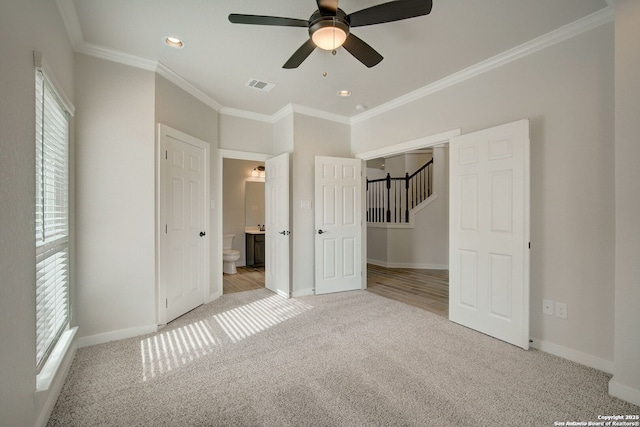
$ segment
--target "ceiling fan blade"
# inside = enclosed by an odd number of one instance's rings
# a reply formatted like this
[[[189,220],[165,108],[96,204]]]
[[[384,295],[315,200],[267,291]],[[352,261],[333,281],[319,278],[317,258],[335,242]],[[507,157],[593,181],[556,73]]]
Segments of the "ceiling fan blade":
[[[356,27],[383,23],[412,18],[429,14],[432,8],[432,0],[397,0],[360,10],[351,14],[346,15],[351,27]]]
[[[228,18],[231,23],[238,24],[251,24],[258,25],[279,26],[302,27],[308,28],[309,24],[308,21],[300,19],[279,17],[255,15],[234,14],[230,14]]]
[[[296,68],[312,53],[316,46],[311,39],[308,39],[289,59],[282,67],[286,69],[291,69]]]
[[[338,0],[316,0],[318,8],[322,15],[335,15],[336,12],[338,8]]]
[[[383,57],[375,50],[365,42],[352,33],[351,32],[342,46],[357,59],[366,66],[370,68],[382,61]]]

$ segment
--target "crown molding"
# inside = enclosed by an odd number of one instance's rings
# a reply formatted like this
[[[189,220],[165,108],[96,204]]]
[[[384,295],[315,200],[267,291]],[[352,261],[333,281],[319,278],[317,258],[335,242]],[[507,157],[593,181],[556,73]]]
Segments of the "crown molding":
[[[603,9],[520,45],[448,76],[442,79],[362,113],[351,118],[350,124],[355,124],[392,110],[472,78],[496,68],[581,34],[602,25],[614,21],[614,12],[612,8],[608,7]]]
[[[142,58],[138,56],[124,53],[123,52],[95,44],[86,42],[82,42],[76,49],[76,52],[113,62],[122,64],[149,71],[155,71],[159,62],[148,59]]]
[[[74,4],[72,0],[55,0],[64,25],[73,48],[75,52],[83,42],[83,38],[82,31]]]
[[[352,120],[348,117],[333,113],[328,112],[321,110],[296,104],[290,104],[292,108],[293,112],[305,115],[323,119],[340,123],[350,125]]]
[[[274,123],[273,116],[257,113],[245,110],[237,109],[223,106],[219,110],[219,114],[225,115],[247,119],[251,120],[264,122],[269,123]]]
[[[296,113],[336,122],[349,125],[351,122],[349,117],[344,116],[309,107],[304,106],[297,104],[290,103],[272,115],[266,115],[243,110],[226,107],[220,108],[220,113],[223,114],[252,120],[261,121],[273,124],[287,116]]]
[[[614,20],[613,0],[606,0],[608,6],[603,9],[509,50],[450,75],[442,79],[352,117],[348,117],[313,108],[290,103],[272,115],[267,115],[223,106],[162,63],[122,52],[84,41],[81,28],[73,0],[55,0],[72,45],[76,52],[150,71],[156,72],[215,110],[222,114],[270,123],[275,123],[290,114],[297,113],[350,125],[355,124],[400,107],[467,80],[489,71],[610,22]]]
[[[156,60],[152,60],[129,54],[120,51],[84,41],[81,28],[73,0],[56,0],[57,5],[64,25],[72,45],[75,52],[153,72],[165,78],[213,109],[220,112],[223,106],[165,65]]]
[[[223,107],[219,102],[210,97],[195,86],[166,66],[159,61],[155,70],[157,74],[165,78],[196,98],[214,110],[219,112]]]

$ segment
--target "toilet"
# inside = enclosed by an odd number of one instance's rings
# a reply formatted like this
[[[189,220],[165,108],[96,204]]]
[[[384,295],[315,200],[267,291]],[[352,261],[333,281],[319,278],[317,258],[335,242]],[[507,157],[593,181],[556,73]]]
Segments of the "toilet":
[[[237,274],[236,263],[240,258],[240,252],[237,250],[233,250],[232,247],[234,236],[234,234],[225,234],[223,240],[223,272],[227,274]]]

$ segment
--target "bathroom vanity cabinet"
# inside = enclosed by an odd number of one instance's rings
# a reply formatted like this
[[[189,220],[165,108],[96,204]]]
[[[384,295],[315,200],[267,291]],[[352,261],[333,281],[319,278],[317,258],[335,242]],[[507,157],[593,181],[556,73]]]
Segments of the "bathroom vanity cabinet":
[[[246,265],[253,267],[259,267],[264,266],[265,262],[265,236],[264,232],[260,233],[246,233]]]

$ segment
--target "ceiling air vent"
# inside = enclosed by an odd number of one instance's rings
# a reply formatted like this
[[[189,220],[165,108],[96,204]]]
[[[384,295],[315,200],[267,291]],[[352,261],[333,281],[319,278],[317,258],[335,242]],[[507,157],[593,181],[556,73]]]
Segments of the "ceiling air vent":
[[[276,84],[270,83],[269,83],[255,79],[251,79],[244,85],[248,87],[254,88],[261,91],[266,92],[270,91],[275,85]]]

